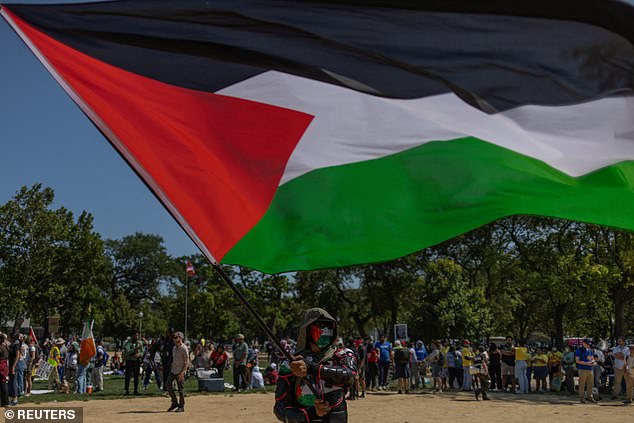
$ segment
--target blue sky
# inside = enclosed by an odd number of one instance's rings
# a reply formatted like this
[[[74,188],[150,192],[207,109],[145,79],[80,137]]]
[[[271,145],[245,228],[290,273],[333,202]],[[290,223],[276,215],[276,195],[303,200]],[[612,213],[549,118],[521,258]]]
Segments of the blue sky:
[[[40,182],[54,189],[56,194],[56,206],[64,206],[77,214],[84,210],[93,214],[95,229],[105,238],[118,238],[138,231],[162,235],[169,253],[177,256],[196,253],[198,249],[105,139],[58,85],[3,19],[0,19],[0,205],[9,200],[21,186]],[[20,1],[20,3],[62,3],[58,1]]]

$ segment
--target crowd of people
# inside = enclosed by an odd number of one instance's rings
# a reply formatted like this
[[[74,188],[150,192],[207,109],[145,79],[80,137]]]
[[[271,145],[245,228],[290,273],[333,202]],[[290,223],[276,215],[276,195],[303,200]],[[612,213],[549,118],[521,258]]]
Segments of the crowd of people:
[[[490,400],[488,392],[508,392],[517,394],[540,393],[551,391],[564,391],[571,394],[578,393],[580,403],[597,402],[600,392],[610,392],[610,398],[615,400],[624,395],[624,404],[632,404],[634,389],[634,344],[627,346],[625,337],[620,337],[612,348],[601,348],[585,338],[579,345],[568,345],[562,350],[554,346],[528,346],[521,341],[515,341],[510,336],[501,344],[477,344],[467,340],[456,342],[445,340],[434,341],[428,348],[422,340],[415,343],[397,340],[392,344],[382,335],[376,342],[370,337],[349,342],[347,347],[357,355],[360,369],[356,386],[351,391],[351,399],[364,396],[366,391],[389,390],[391,380],[396,381],[397,392],[406,394],[415,389],[428,388],[438,393],[455,390],[473,391],[477,399]]]
[[[350,400],[364,398],[366,391],[385,391],[394,386],[398,394],[406,394],[413,390],[428,389],[438,393],[455,390],[472,391],[477,399],[490,400],[490,392],[507,392],[521,394],[561,391],[579,395],[579,402],[597,402],[599,393],[608,394],[612,400],[622,396],[625,404],[632,404],[634,389],[634,345],[626,345],[625,337],[620,337],[612,348],[597,346],[585,338],[579,345],[569,344],[562,350],[554,346],[530,346],[509,336],[503,343],[477,344],[467,340],[460,342],[445,340],[434,341],[428,346],[424,342],[388,341],[384,335],[376,341],[371,337],[351,339],[344,343],[339,336],[334,342],[338,349],[352,353],[356,358],[358,372],[348,394]],[[0,392],[3,406],[17,405],[20,396],[31,396],[32,380],[39,367],[47,367],[48,372],[39,372],[38,376],[47,375],[49,389],[68,393],[85,394],[104,390],[104,369],[124,376],[124,395],[141,395],[140,390],[148,388],[153,375],[157,387],[172,398],[171,410],[184,411],[184,380],[197,369],[213,370],[214,376],[223,379],[226,368],[233,368],[233,389],[239,392],[266,384],[275,385],[287,356],[269,343],[264,343],[268,364],[262,375],[259,368],[259,345],[255,342],[249,345],[242,334],[236,335],[232,345],[205,340],[187,341],[181,333],[169,328],[164,336],[154,339],[141,338],[138,332],[134,333],[110,356],[100,339],[96,339],[96,353],[85,366],[80,361],[80,339],[76,336],[51,338],[39,343],[30,336],[19,334],[7,335],[0,333]],[[282,346],[290,356],[296,353],[296,341],[281,340]]]
[[[170,328],[164,336],[152,339],[142,338],[139,332],[135,332],[109,354],[100,339],[95,340],[96,353],[85,366],[80,361],[81,339],[77,336],[47,338],[40,343],[32,337],[21,334],[7,335],[0,333],[0,382],[1,406],[16,406],[21,396],[31,396],[32,379],[38,376],[48,379],[48,390],[62,393],[87,394],[104,390],[104,373],[112,373],[124,376],[124,395],[138,395],[149,386],[153,378],[159,390],[173,397],[171,410],[184,411],[184,383],[187,377],[195,373],[195,369],[213,369],[213,376],[222,379],[226,369],[233,366],[234,386],[235,391],[249,390],[254,386],[263,388],[264,382],[263,374],[259,373],[258,344],[247,345],[244,336],[239,333],[228,349],[225,344],[203,339],[190,342],[184,339],[184,335]]]

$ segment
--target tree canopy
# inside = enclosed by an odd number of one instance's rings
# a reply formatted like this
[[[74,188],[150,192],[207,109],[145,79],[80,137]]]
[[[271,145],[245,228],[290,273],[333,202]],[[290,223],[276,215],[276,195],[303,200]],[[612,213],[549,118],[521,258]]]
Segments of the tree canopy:
[[[516,216],[502,219],[434,247],[392,261],[344,268],[271,275],[236,266],[226,266],[226,271],[277,335],[294,337],[302,309],[320,305],[339,320],[342,334],[364,336],[375,331],[390,335],[393,324],[408,323],[410,335],[419,338],[481,338],[511,334],[525,340],[532,332],[561,345],[565,336],[592,336],[605,339],[632,332],[634,315],[634,238],[632,233],[585,223],[530,216]],[[91,213],[85,212],[76,217],[64,207],[54,208],[54,190],[37,185],[21,188],[12,199],[0,207],[0,291],[7,300],[0,309],[0,327],[27,317],[46,328],[48,316],[59,315],[63,332],[79,332],[83,318],[95,318],[95,333],[121,339],[141,325],[144,333],[155,337],[170,327],[184,328],[185,298],[188,294],[188,329],[190,337],[227,340],[238,332],[264,340],[263,333],[202,255],[175,257],[169,254],[160,235],[137,233],[106,241],[93,229]],[[194,277],[186,275],[185,262],[192,261],[197,271]]]

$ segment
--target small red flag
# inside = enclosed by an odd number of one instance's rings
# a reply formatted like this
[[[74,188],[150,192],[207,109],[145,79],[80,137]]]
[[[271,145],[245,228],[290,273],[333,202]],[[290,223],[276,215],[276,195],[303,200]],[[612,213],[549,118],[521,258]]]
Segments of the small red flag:
[[[187,263],[186,271],[189,276],[194,276],[196,275],[194,267],[192,263],[188,260]]]
[[[39,346],[39,344],[36,336],[32,327],[33,326],[30,326],[30,330],[29,335],[32,341],[36,343],[35,344]]]

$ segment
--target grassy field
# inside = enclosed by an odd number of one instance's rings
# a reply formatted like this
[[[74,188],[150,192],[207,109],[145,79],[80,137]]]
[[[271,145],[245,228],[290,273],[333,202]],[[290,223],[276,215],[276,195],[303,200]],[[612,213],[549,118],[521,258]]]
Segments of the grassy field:
[[[80,401],[139,398],[148,397],[162,397],[164,394],[158,388],[153,378],[149,386],[144,391],[142,388],[142,378],[139,383],[139,388],[140,396],[124,396],[124,376],[116,375],[104,375],[104,390],[88,395],[54,393],[40,394],[20,398],[19,404],[35,404],[55,402]],[[186,395],[225,395],[232,392],[228,390],[224,392],[199,392],[197,379],[194,377],[190,377],[186,380],[185,387]],[[38,380],[34,382],[33,390],[47,390],[47,381],[43,380]],[[275,386],[266,386],[265,389],[245,391],[239,395],[248,393],[271,392],[275,390]],[[231,368],[224,372],[224,381],[233,384],[233,373]],[[133,382],[131,379],[130,386],[130,391],[133,392]],[[266,364],[260,369],[264,369]]]

